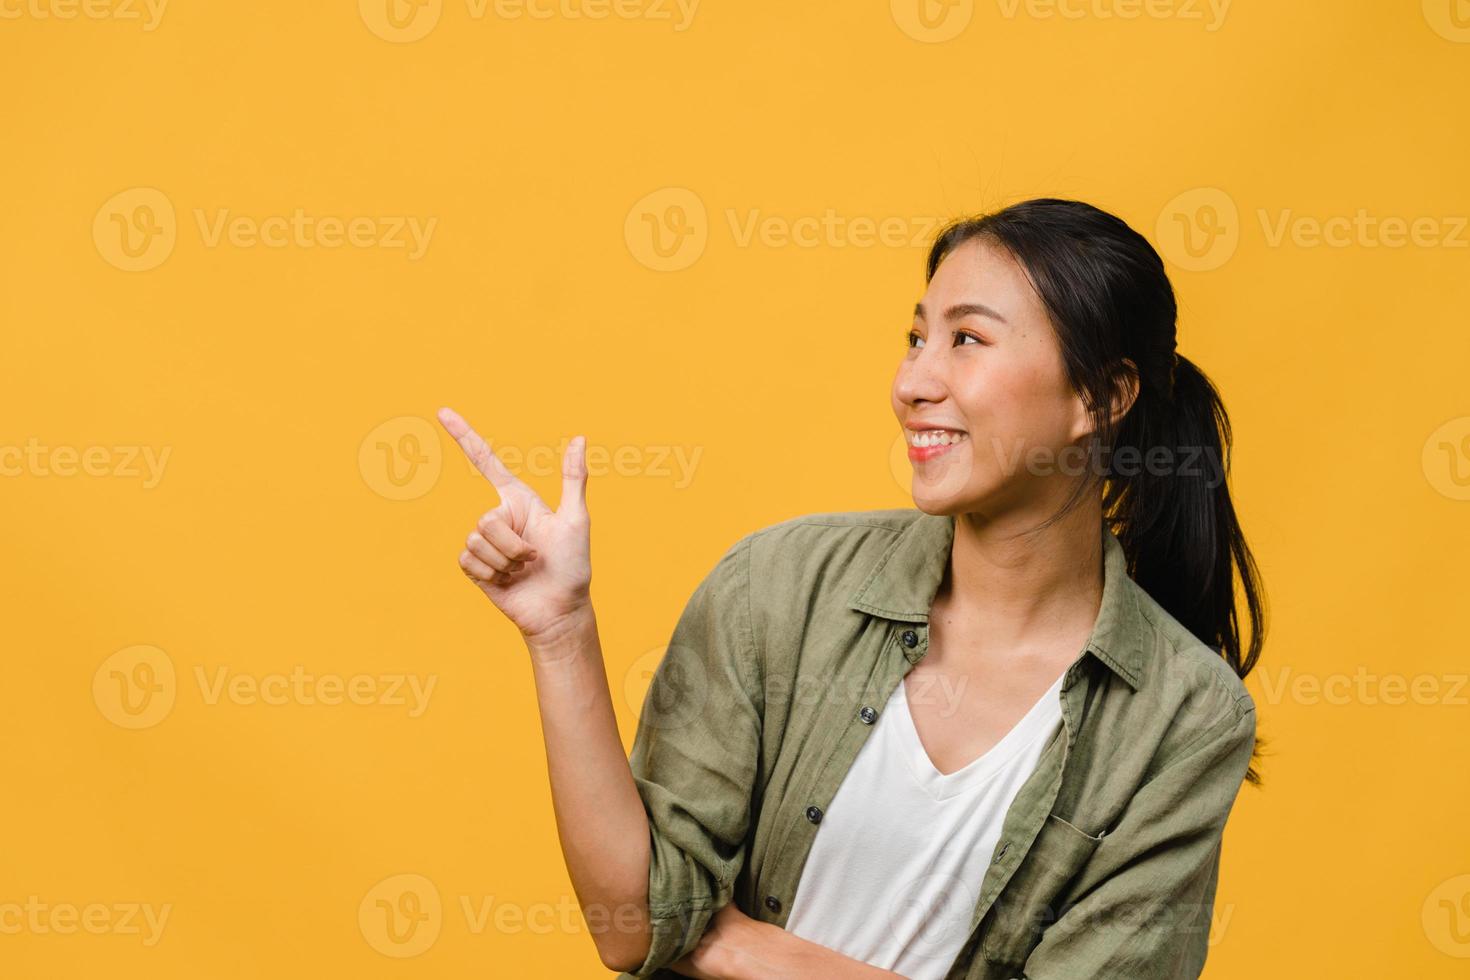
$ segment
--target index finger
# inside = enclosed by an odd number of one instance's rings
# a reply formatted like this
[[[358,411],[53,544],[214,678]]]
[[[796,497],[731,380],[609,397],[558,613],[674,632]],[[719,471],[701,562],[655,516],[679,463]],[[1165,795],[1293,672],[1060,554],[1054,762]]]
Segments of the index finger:
[[[437,416],[442,425],[458,443],[466,455],[481,473],[497,488],[518,485],[521,481],[506,468],[483,438],[460,416],[449,407],[440,408]]]

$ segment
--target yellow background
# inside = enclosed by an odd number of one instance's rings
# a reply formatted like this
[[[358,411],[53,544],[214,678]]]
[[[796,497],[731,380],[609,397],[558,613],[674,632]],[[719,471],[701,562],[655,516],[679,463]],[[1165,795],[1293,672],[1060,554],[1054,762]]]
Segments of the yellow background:
[[[1252,688],[1268,748],[1265,790],[1244,788],[1228,830],[1208,977],[1452,977],[1470,968],[1465,605],[1470,547],[1470,350],[1466,93],[1470,88],[1470,3],[1249,2],[1090,0],[932,4],[927,21],[906,1],[704,2],[685,25],[671,1],[630,0],[601,19],[477,8],[462,0],[386,10],[385,2],[172,2],[151,26],[142,3],[3,0],[0,284],[4,661],[0,698],[0,905],[44,903],[43,927],[0,930],[4,977],[604,976],[573,903],[556,840],[530,675],[516,631],[461,575],[454,560],[474,519],[498,498],[428,424],[439,404],[454,405],[500,446],[543,454],[524,474],[555,506],[562,441],[577,432],[623,464],[593,472],[594,596],[625,739],[650,668],[696,582],[740,534],[805,512],[907,506],[888,400],[933,221],[1034,196],[1079,197],[1116,212],[1161,246],[1181,301],[1181,349],[1221,384],[1236,427],[1233,492],[1272,597],[1272,634]],[[222,211],[254,220],[304,216],[436,221],[427,251],[289,239],[279,248],[207,234]],[[315,678],[434,678],[428,708],[209,695],[197,678],[289,676],[297,668]],[[419,899],[422,931],[401,944],[373,924],[408,889]],[[1359,214],[1420,224],[1417,244],[1344,224]],[[170,909],[160,936],[123,927],[126,903]],[[150,718],[118,702],[121,678],[155,686]],[[117,926],[62,934],[68,904]],[[170,454],[150,481],[142,453]]]

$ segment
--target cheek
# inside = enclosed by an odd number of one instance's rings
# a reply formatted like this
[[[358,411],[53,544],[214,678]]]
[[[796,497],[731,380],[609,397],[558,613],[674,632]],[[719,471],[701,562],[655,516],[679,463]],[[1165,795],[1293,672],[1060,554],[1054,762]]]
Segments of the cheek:
[[[1037,445],[1060,446],[1066,442],[1071,422],[1070,391],[1044,366],[1025,363],[995,363],[985,376],[972,379],[964,394],[965,413],[975,431],[983,435],[1016,441],[1025,446]]]

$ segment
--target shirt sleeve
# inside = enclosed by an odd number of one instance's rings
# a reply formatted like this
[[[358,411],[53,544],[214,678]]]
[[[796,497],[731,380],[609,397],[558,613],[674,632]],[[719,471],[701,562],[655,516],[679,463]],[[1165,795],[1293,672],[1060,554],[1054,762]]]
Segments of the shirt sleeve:
[[[736,877],[746,858],[763,711],[762,682],[752,631],[750,599],[750,537],[733,544],[694,591],[676,625],[644,699],[629,763],[648,815],[651,837],[648,897],[651,933],[649,954],[631,976],[646,977],[692,951],[715,913],[731,900]]]
[[[1025,963],[1024,976],[1033,980],[1058,980],[1079,977],[1155,980],[1198,977],[1206,959],[1219,867],[1223,829],[1247,769],[1255,742],[1255,711],[1246,695],[1219,721],[1197,737],[1136,793],[1118,822],[1095,852],[1095,860],[1103,862],[1098,883],[1086,889],[1046,930]]]

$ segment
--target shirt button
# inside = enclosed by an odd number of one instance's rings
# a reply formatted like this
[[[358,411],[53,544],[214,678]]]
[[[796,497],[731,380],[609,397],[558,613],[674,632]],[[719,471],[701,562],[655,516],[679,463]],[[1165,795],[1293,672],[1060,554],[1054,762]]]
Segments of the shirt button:
[[[872,725],[877,717],[877,712],[870,706],[863,706],[859,713],[860,720],[865,724]]]
[[[780,901],[775,895],[769,895],[765,897],[764,903],[767,909],[774,913],[780,913],[782,905]]]
[[[820,823],[823,813],[821,809],[814,805],[806,807],[805,815],[811,823],[816,824]]]
[[[917,645],[918,641],[918,635],[915,631],[910,629],[903,632],[901,636],[902,643],[907,647],[911,649]]]

